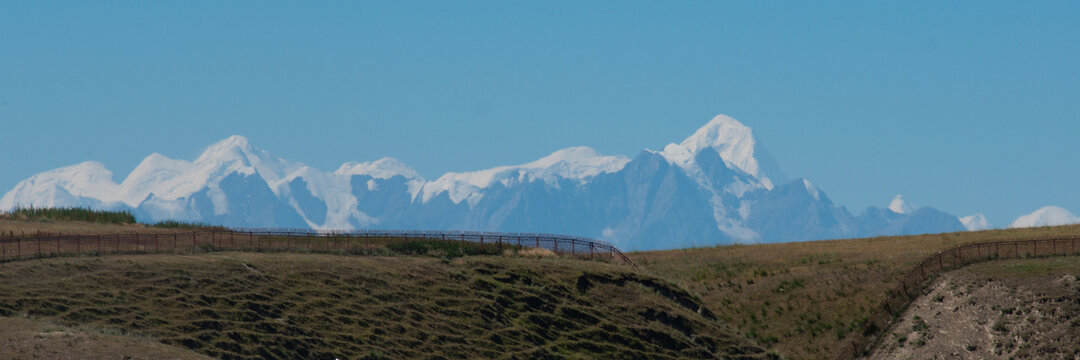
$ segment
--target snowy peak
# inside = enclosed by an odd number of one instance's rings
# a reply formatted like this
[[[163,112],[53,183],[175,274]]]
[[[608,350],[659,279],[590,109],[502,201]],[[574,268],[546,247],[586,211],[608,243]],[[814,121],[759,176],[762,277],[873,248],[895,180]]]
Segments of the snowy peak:
[[[992,228],[988,221],[983,214],[975,214],[975,215],[960,217],[959,219],[963,226],[969,231],[975,231],[986,230]]]
[[[808,194],[814,199],[819,201],[821,200],[820,195],[820,190],[813,184],[807,179],[803,178],[802,182]]]
[[[775,183],[766,172],[757,156],[762,150],[754,137],[751,129],[733,118],[722,114],[715,117],[679,144],[669,144],[659,153],[674,164],[684,168],[694,168],[693,160],[696,155],[702,151],[711,149],[719,155],[729,167],[740,170],[758,179],[766,189],[771,189]],[[769,167],[772,172],[779,172],[779,168],[770,162]],[[777,173],[778,180],[785,181],[786,177]],[[768,161],[772,162],[771,155]]]
[[[293,163],[275,157],[266,151],[257,148],[251,145],[246,137],[238,135],[233,135],[210,146],[195,160],[195,164],[202,169],[211,169],[216,174],[226,174],[234,172],[238,172],[248,175],[257,173],[265,179],[268,184],[276,184],[284,180],[287,175],[296,171],[304,165],[297,163]]]
[[[113,174],[102,163],[94,161],[88,161],[81,163],[44,172],[33,176],[21,182],[13,189],[0,198],[0,209],[11,209],[19,207],[57,207],[83,205],[78,198],[93,198],[99,201],[107,203],[117,201],[117,194],[120,187],[112,180]]]
[[[1019,217],[1009,225],[1009,228],[1039,227],[1044,226],[1056,226],[1080,223],[1080,218],[1065,209],[1055,206],[1046,206],[1032,213],[1025,215]]]
[[[158,153],[153,153],[142,161],[128,176],[122,183],[120,196],[123,202],[131,206],[136,206],[153,192],[159,197],[167,199],[173,199],[197,191],[203,184],[190,183],[184,176],[196,168],[191,162],[172,159]]]
[[[750,128],[730,117],[722,114],[715,117],[680,144],[690,152],[695,154],[705,149],[710,148],[716,150],[723,159],[749,174],[758,175],[757,163],[753,156],[755,140]]]
[[[915,207],[907,202],[905,200],[902,195],[898,194],[890,203],[888,209],[898,214],[909,214],[913,211]]]
[[[397,176],[402,176],[408,179],[422,179],[418,172],[405,164],[393,158],[385,157],[376,161],[364,162],[348,162],[342,165],[334,174],[350,176],[355,175],[366,175],[376,179],[388,179]]]

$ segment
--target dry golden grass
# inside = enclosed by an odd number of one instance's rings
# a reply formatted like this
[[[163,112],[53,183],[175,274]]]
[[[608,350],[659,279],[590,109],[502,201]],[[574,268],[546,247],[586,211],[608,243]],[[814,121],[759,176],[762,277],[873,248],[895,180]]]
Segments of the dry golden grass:
[[[510,256],[533,257],[537,258],[550,257],[555,257],[558,255],[551,250],[543,248],[524,248],[520,249],[508,249],[504,252],[503,256]]]
[[[901,275],[923,258],[944,249],[965,243],[1080,235],[1080,225],[912,236],[752,245],[739,245],[705,248],[629,253],[629,257],[647,270],[699,295],[708,308],[745,335],[791,359],[827,359],[856,332]]]

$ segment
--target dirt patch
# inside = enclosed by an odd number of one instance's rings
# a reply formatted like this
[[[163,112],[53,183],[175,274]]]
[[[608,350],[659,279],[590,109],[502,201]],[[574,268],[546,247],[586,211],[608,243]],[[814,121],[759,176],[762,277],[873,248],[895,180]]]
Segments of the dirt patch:
[[[998,261],[975,265],[944,274],[918,299],[908,308],[900,321],[890,328],[869,358],[876,359],[1080,359],[1080,283],[1076,280],[1080,271],[1080,258],[1050,258],[1043,259]]]

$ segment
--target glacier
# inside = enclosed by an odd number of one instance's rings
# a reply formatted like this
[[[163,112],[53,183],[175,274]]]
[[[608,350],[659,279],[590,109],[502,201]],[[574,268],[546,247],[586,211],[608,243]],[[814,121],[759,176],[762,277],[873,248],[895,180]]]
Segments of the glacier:
[[[927,207],[915,208],[898,195],[887,208],[869,207],[857,216],[829,199],[827,193],[806,179],[789,179],[749,127],[728,116],[718,115],[681,142],[666,145],[661,151],[645,149],[634,157],[601,154],[588,146],[564,148],[532,162],[468,172],[451,172],[430,180],[400,161],[389,157],[367,162],[345,162],[333,173],[283,159],[252,145],[247,138],[236,134],[211,145],[193,161],[172,159],[157,153],[150,154],[118,184],[104,164],[91,161],[39,173],[22,181],[0,198],[0,208],[73,206],[132,211],[141,222],[178,220],[237,227],[281,227],[325,230],[378,229],[448,229],[562,233],[605,239],[626,250],[665,249],[743,243],[780,242],[886,235],[904,235],[968,230],[977,223]]]

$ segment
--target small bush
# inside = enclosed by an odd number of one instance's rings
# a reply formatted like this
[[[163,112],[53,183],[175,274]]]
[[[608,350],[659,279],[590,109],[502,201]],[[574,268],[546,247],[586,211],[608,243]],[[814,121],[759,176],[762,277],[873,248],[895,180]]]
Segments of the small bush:
[[[150,225],[150,226],[159,228],[172,229],[206,229],[215,228],[224,231],[228,230],[226,228],[219,226],[213,226],[208,224],[196,222],[185,222],[173,220],[168,220],[164,221],[161,221]]]

